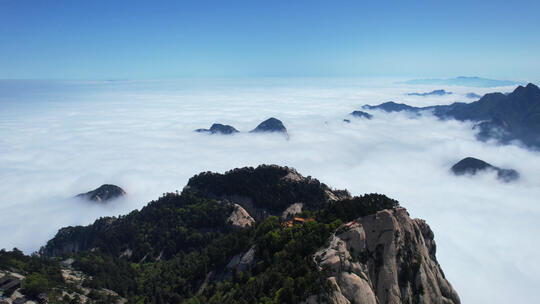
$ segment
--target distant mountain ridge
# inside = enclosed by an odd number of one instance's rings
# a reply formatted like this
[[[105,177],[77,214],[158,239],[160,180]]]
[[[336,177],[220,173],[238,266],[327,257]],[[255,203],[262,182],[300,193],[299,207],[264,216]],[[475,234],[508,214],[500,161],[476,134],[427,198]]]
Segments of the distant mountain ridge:
[[[508,86],[522,84],[514,81],[504,80],[500,80],[492,79],[477,77],[459,76],[459,77],[443,79],[414,79],[403,82],[404,84],[421,85],[452,85],[459,86],[482,87],[489,87]]]
[[[440,90],[434,90],[430,92],[419,93],[415,92],[406,94],[409,96],[420,96],[424,97],[429,96],[441,96],[454,94],[451,92],[449,92],[443,89],[438,89]]]
[[[374,110],[378,109],[389,112],[407,111],[417,113],[424,111],[430,111],[436,116],[442,119],[455,119],[461,121],[471,121],[476,122],[475,128],[479,129],[478,137],[480,140],[495,139],[503,143],[508,143],[513,140],[519,140],[528,146],[540,148],[540,89],[530,82],[527,86],[519,86],[511,93],[507,95],[500,93],[492,93],[484,95],[480,100],[470,103],[462,103],[458,102],[448,105],[442,105],[423,107],[415,107],[393,102],[388,102],[375,106],[365,105],[362,109]]]

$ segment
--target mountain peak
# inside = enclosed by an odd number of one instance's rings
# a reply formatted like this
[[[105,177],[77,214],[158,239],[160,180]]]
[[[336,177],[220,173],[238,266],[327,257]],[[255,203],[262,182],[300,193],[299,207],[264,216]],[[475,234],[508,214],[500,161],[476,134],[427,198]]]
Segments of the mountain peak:
[[[533,99],[540,98],[540,88],[534,84],[530,83],[525,86],[525,87],[520,85],[508,96],[515,98]]]
[[[280,120],[273,117],[270,118],[262,122],[254,129],[250,132],[280,132],[286,134],[287,132],[286,128]]]
[[[537,92],[540,93],[540,88],[534,84],[532,83],[528,83],[525,88],[529,90],[532,90]]]
[[[126,192],[121,188],[115,185],[109,184],[104,184],[99,187],[89,192],[83,193],[76,195],[76,197],[85,199],[90,201],[103,202],[127,195]]]

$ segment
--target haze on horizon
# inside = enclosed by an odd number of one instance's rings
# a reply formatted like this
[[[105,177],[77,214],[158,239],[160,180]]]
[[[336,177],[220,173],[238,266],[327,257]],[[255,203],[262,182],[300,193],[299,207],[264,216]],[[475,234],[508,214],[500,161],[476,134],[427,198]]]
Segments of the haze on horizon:
[[[451,77],[463,75],[537,82],[540,78],[540,20],[538,16],[540,5],[539,1],[386,1],[382,2],[350,1],[333,2],[311,1],[231,1],[225,4],[219,1],[52,1],[29,1],[1,0],[0,5],[0,79],[145,79],[191,77],[420,77]]]

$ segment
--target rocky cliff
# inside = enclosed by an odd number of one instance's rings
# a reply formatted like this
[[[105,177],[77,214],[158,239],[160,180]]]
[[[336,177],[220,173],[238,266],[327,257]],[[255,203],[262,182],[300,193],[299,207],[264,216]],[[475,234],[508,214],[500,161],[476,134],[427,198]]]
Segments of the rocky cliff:
[[[318,251],[314,257],[321,270],[328,270],[330,274],[329,281],[333,289],[330,298],[331,302],[340,304],[357,303],[373,304],[380,303],[399,303],[452,304],[460,303],[459,297],[445,277],[443,272],[435,257],[436,248],[432,231],[425,221],[418,219],[411,219],[405,208],[398,208],[380,211],[373,215],[362,217],[341,226],[331,238],[330,245]],[[321,296],[313,296],[308,299],[307,303],[317,303]]]

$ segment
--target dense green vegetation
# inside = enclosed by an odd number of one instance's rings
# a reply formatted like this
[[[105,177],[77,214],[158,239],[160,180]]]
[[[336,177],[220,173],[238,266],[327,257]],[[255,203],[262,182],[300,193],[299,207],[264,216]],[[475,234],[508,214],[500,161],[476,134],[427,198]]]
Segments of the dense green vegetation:
[[[65,284],[62,277],[58,263],[52,260],[46,260],[33,256],[27,256],[15,247],[12,251],[0,250],[0,269],[18,273],[27,276],[24,281],[22,290],[27,294],[34,297],[55,287],[59,287]]]
[[[276,212],[281,212],[290,205],[297,202],[302,202],[309,208],[319,208],[323,206],[326,201],[325,189],[330,189],[315,179],[308,178],[307,182],[295,182],[283,178],[290,172],[288,168],[284,167],[262,165],[256,168],[248,167],[244,168],[234,169],[223,174],[207,172],[196,175],[189,180],[188,185],[204,195],[212,194],[218,196],[222,196],[239,195],[251,198],[255,207],[262,208]]]
[[[327,201],[324,191],[327,187],[312,179],[297,182],[285,181],[281,178],[290,171],[274,166],[233,170],[225,175],[204,173],[189,180],[197,189],[185,190],[181,195],[170,193],[150,203],[139,211],[134,211],[125,216],[101,218],[92,225],[84,227],[69,227],[61,230],[41,252],[46,256],[72,257],[75,261],[72,266],[90,276],[82,285],[97,290],[104,288],[113,290],[133,303],[297,303],[314,294],[327,294],[326,273],[318,268],[313,260],[313,254],[327,243],[330,237],[342,223],[389,208],[397,207],[397,202],[382,195],[372,194],[334,202]],[[229,204],[208,198],[206,190],[212,193],[235,193],[253,197],[262,208],[266,204],[272,208],[278,208],[294,202],[314,202],[301,216],[312,217],[316,220],[286,228],[280,218],[272,216],[257,222],[252,227],[236,228],[226,221],[234,208]],[[251,248],[255,248],[255,254],[242,269],[227,265],[234,256],[247,252]],[[50,279],[51,283],[41,284],[51,291],[60,278]],[[56,263],[50,260],[32,258],[39,264]],[[79,248],[78,252],[64,251],[66,243],[71,248]],[[34,277],[34,282],[42,282],[40,277]],[[205,191],[200,191],[202,185],[206,185]]]
[[[211,240],[201,239],[198,247],[181,248],[173,255],[165,259],[147,259],[140,263],[101,252],[85,252],[75,254],[75,267],[94,277],[86,284],[94,289],[105,288],[114,290],[134,303],[280,303],[296,303],[313,294],[324,294],[326,287],[325,272],[318,270],[311,256],[324,245],[331,235],[342,223],[383,209],[397,206],[397,202],[382,195],[373,194],[337,202],[319,210],[305,212],[304,216],[314,216],[316,221],[294,226],[290,228],[283,228],[282,221],[276,217],[270,217],[252,227],[241,229],[232,229],[216,234]],[[225,267],[234,255],[248,250],[254,243],[257,249],[254,263],[243,272]],[[178,208],[213,209],[219,204],[210,200],[205,203],[196,203],[192,206],[178,205]],[[202,283],[212,270],[214,275],[204,290],[200,290]],[[142,217],[151,222],[156,222],[164,216],[160,213],[152,213],[159,217]],[[174,230],[173,226],[162,226],[162,233],[167,234],[167,227]],[[173,196],[167,196],[157,201],[169,201]],[[150,247],[149,252],[160,251],[155,247]],[[215,213],[214,217],[222,217]],[[196,225],[197,221],[190,223]]]
[[[314,222],[309,222],[305,224],[283,229],[281,221],[276,217],[270,217],[256,228],[255,235],[255,242],[258,248],[256,265],[244,273],[238,272],[229,280],[213,283],[200,294],[194,298],[190,299],[190,303],[297,303],[305,299],[310,295],[323,293],[328,287],[325,280],[326,276],[325,272],[318,270],[312,258],[312,254],[325,243],[332,232],[340,225],[342,221],[336,221],[329,224]]]
[[[62,229],[55,238],[49,241],[43,252],[46,256],[55,256],[55,250],[60,250],[63,244],[76,241],[81,249],[99,248],[101,253],[105,253],[117,256],[121,255],[126,249],[132,250],[130,260],[138,262],[146,258],[151,259],[159,257],[168,258],[180,251],[199,249],[223,233],[228,233],[233,228],[225,222],[232,210],[232,206],[192,195],[190,192],[180,196],[173,193],[167,193],[157,201],[152,201],[140,211],[136,210],[125,216],[118,218],[109,217],[99,219],[92,225],[84,227],[70,227]]]

